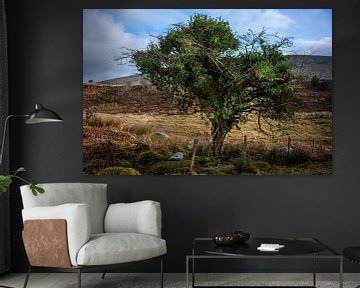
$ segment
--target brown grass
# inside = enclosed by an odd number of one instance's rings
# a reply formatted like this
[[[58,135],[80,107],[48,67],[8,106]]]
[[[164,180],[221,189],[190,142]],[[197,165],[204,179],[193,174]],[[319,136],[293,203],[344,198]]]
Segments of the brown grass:
[[[102,140],[106,139],[121,146],[139,141],[144,140],[154,146],[161,146],[167,143],[180,143],[185,144],[192,140],[197,139],[203,144],[210,143],[211,139],[210,130],[210,123],[199,114],[185,115],[163,115],[141,114],[122,113],[114,115],[110,114],[96,113],[95,117],[102,120],[100,121],[105,124],[101,127],[92,127],[92,129]],[[331,153],[332,149],[332,124],[331,113],[327,112],[326,114],[308,113],[310,114],[303,113],[297,114],[295,118],[289,122],[270,121],[262,122],[262,131],[258,128],[256,116],[250,116],[247,122],[240,125],[239,128],[233,128],[226,138],[225,144],[242,144],[246,135],[248,145],[260,144],[269,149],[276,147],[282,147],[287,145],[288,137],[291,137],[291,146],[305,148],[308,150],[320,149],[320,144],[322,150]],[[169,135],[169,139],[160,138],[156,135],[157,131]],[[85,125],[85,129],[87,132],[90,128]],[[84,146],[89,139],[85,138]],[[116,134],[122,133],[120,136]]]
[[[250,115],[247,120],[232,129],[226,138],[221,163],[209,157],[211,143],[210,122],[198,113],[199,109],[195,107],[186,115],[180,114],[175,105],[168,102],[156,92],[143,88],[125,89],[106,85],[84,84],[83,90],[84,108],[83,114],[84,132],[83,148],[84,152],[84,174],[102,174],[104,169],[111,167],[119,172],[123,168],[133,168],[141,174],[189,174],[189,164],[191,157],[191,146],[189,142],[198,139],[199,143],[195,167],[196,173],[205,175],[254,174],[310,174],[331,174],[332,138],[331,91],[321,92],[311,91],[302,85],[294,86],[295,93],[303,100],[304,105],[291,121],[283,121],[261,120],[261,129],[259,129],[256,115]],[[289,159],[279,153],[279,148],[286,147],[290,138],[290,146],[297,152]],[[174,152],[184,152],[184,161],[178,162],[166,161]]]

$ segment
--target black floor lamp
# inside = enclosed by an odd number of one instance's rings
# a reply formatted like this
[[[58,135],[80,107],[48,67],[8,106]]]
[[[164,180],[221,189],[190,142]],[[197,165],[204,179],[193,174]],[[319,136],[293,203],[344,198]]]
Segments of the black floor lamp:
[[[29,114],[17,115],[10,115],[6,117],[4,124],[3,135],[1,143],[0,158],[0,169],[2,166],[3,157],[5,142],[6,144],[7,129],[8,123],[11,118],[20,117],[26,118],[25,124],[29,124],[50,123],[62,122],[63,120],[58,114],[51,110],[43,107],[44,106],[40,104],[36,104],[35,106],[35,110]],[[8,288],[12,288],[13,287],[5,286],[0,284],[0,287]]]
[[[9,115],[5,120],[3,133],[2,144],[0,154],[0,167],[2,166],[2,162],[6,137],[7,128],[9,120],[12,118],[18,117],[22,117],[27,118],[25,122],[27,124],[35,124],[51,122],[61,122],[63,121],[61,117],[56,113],[50,109],[44,108],[44,106],[40,104],[36,104],[35,106],[35,110],[29,114],[17,115]]]

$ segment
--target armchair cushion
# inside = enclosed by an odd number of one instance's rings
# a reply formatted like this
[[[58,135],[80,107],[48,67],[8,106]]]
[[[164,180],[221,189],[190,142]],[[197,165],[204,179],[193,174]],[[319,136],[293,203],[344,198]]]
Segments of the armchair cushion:
[[[46,206],[53,206],[70,203],[84,203],[89,206],[92,228],[92,233],[104,233],[104,228],[103,223],[106,210],[108,205],[107,202],[107,184],[91,183],[47,183],[38,185],[44,189],[46,193],[34,197],[31,192],[29,185],[24,185],[20,187],[24,209],[35,207]]]
[[[105,233],[92,235],[90,239],[79,251],[77,257],[77,265],[104,265],[122,263],[143,260],[155,257],[160,256],[166,253],[166,241],[155,236],[137,233]]]
[[[161,237],[161,212],[160,203],[150,200],[140,201],[141,202],[112,204],[109,206],[105,216],[104,228],[106,233],[139,233],[148,234]]]
[[[67,233],[68,245],[71,263],[73,266],[77,265],[76,256],[80,248],[90,239],[91,231],[91,221],[89,209],[88,205],[84,204],[77,204],[73,203],[71,204],[66,204],[55,206],[47,206],[28,208],[22,210],[23,221],[29,220],[48,219],[65,219],[67,224]]]

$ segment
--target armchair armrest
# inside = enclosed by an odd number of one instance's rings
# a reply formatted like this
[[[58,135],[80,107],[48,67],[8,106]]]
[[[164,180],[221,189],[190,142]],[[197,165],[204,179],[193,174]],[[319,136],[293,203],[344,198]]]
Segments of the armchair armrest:
[[[22,236],[26,252],[31,266],[52,267],[59,267],[68,268],[72,267],[69,254],[67,235],[67,224],[65,219],[44,219],[42,220],[26,220],[24,223],[24,227],[22,232]],[[41,241],[36,241],[40,235]]]
[[[123,232],[132,233],[140,233],[153,235],[161,238],[161,210],[160,203],[150,200],[140,201],[141,202],[110,204],[105,216],[104,228],[106,233],[119,233]]]
[[[88,205],[80,203],[73,203],[69,204],[65,204],[56,206],[47,206],[28,208],[22,210],[23,221],[32,220],[59,219],[64,219],[66,222],[66,227],[68,247],[70,259],[73,266],[77,266],[76,257],[79,250],[89,239],[91,234],[91,226],[89,209]],[[34,235],[33,241],[39,241],[40,235]]]

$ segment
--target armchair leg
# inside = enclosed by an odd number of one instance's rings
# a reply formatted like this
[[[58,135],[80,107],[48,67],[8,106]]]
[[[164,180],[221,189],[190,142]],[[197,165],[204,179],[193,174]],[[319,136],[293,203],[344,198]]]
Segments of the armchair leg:
[[[77,276],[78,288],[81,288],[81,269],[77,269]]]
[[[28,287],[27,286],[28,281],[31,273],[31,265],[30,265],[27,273],[23,287],[24,288]]]
[[[102,275],[101,279],[104,279],[107,272],[107,270],[105,269]]]
[[[160,287],[162,288],[164,287],[163,282],[164,282],[163,267],[163,257],[161,257],[160,268]]]

